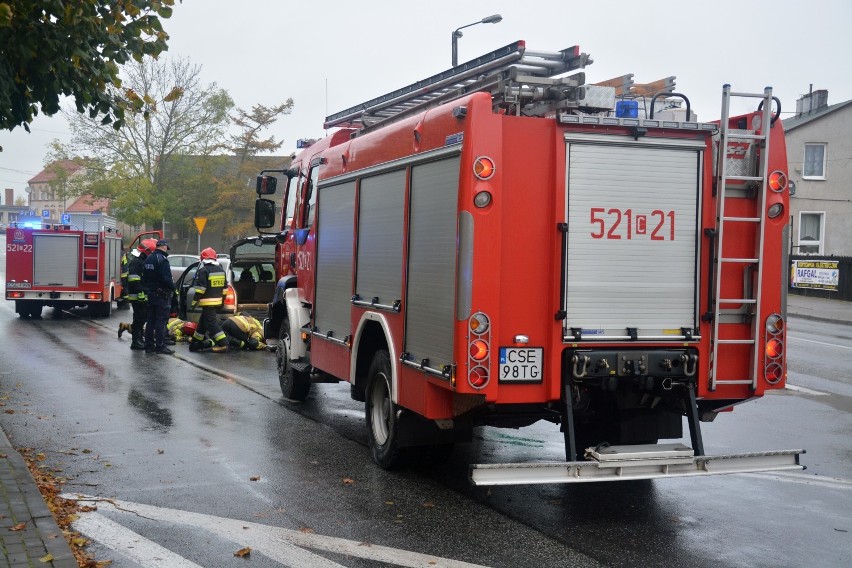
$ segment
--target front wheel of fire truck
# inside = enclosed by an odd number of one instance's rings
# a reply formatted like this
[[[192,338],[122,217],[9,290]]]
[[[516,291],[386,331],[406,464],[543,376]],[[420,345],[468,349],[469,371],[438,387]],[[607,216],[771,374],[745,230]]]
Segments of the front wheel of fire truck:
[[[292,340],[290,336],[289,318],[285,316],[279,331],[276,352],[277,368],[279,377],[279,381],[283,396],[288,399],[301,401],[307,397],[311,386],[310,373],[295,369],[290,360],[291,346]]]
[[[368,434],[368,444],[371,450],[374,461],[384,469],[391,469],[401,464],[403,455],[398,443],[399,433],[399,417],[396,406],[393,402],[391,395],[391,379],[392,373],[389,354],[386,350],[380,350],[375,353],[369,370],[366,397],[365,410]]]

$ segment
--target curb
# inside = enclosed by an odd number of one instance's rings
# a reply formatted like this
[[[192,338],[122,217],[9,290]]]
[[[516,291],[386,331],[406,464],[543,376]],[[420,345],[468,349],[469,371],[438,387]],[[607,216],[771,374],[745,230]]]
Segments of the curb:
[[[26,528],[18,533],[19,543],[11,536],[2,535],[2,542],[6,558],[10,566],[37,564],[47,553],[53,557],[53,561],[42,565],[58,568],[77,568],[77,561],[40,492],[22,456],[12,445],[4,431],[0,428],[0,452],[6,454],[0,478],[0,488],[3,498],[0,502],[0,507],[8,507],[14,520],[18,522],[26,522]]]

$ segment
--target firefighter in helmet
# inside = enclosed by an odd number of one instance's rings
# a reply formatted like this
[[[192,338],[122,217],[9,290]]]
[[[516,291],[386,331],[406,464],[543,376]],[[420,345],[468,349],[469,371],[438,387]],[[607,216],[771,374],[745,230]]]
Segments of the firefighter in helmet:
[[[266,345],[263,341],[263,326],[258,320],[245,313],[241,313],[227,318],[222,325],[222,329],[228,336],[230,346],[235,349],[256,350],[266,349]]]
[[[201,263],[196,273],[194,281],[194,297],[192,301],[192,307],[201,306],[201,313],[198,326],[190,341],[190,350],[196,351],[207,346],[204,336],[208,336],[212,343],[212,352],[223,352],[227,350],[228,340],[219,323],[217,313],[223,304],[223,296],[226,284],[226,273],[217,260],[217,252],[209,247],[201,251]]]
[[[141,241],[137,248],[130,252],[130,258],[126,270],[127,292],[126,296],[132,308],[132,323],[128,324],[123,322],[119,324],[118,337],[120,338],[124,331],[130,331],[132,338],[130,348],[134,350],[143,350],[145,347],[143,334],[147,315],[147,306],[148,298],[142,286],[142,273],[145,259],[156,247],[156,239],[149,238]]]

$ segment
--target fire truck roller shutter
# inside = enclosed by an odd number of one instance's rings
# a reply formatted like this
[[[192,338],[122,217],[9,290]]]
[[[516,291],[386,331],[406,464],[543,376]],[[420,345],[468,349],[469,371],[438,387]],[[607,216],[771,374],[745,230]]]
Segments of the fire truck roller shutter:
[[[696,265],[698,250],[697,227],[702,141],[651,141],[642,137],[635,143],[623,143],[623,136],[618,144],[569,140],[567,147],[567,214],[568,232],[565,336],[574,328],[582,328],[584,339],[625,338],[628,328],[635,328],[639,339],[681,338],[680,329],[697,327]]]
[[[437,369],[453,364],[453,347],[454,311],[456,303],[457,219],[460,158],[456,157],[416,166],[412,170],[410,213],[405,351],[411,354],[416,363],[428,358],[430,368]]]
[[[71,235],[63,234],[33,234],[33,285],[38,286],[50,286],[75,287],[79,285],[79,265],[80,237],[76,234]]]
[[[390,306],[402,298],[402,262],[404,242],[404,225],[406,178],[406,170],[396,171],[362,179],[360,187],[359,207],[357,272],[355,293],[363,300],[369,302],[378,297],[378,304]]]
[[[333,337],[341,340],[351,334],[351,309],[353,254],[355,182],[351,182],[319,188],[318,201],[317,258],[315,316],[315,324],[320,335],[331,332]]]
[[[114,238],[110,237],[106,239],[107,245],[107,252],[106,265],[108,271],[106,281],[113,280],[118,282],[120,279],[121,245],[121,238],[116,237]]]

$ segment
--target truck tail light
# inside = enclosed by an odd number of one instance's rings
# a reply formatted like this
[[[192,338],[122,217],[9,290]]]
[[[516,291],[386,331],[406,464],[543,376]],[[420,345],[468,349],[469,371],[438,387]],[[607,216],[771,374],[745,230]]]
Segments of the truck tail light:
[[[19,291],[8,291],[6,295],[7,299],[17,299],[24,298],[24,293]]]
[[[487,357],[488,353],[488,346],[486,342],[480,339],[472,342],[470,346],[470,357],[476,361],[481,361]]]
[[[784,337],[784,319],[778,314],[771,314],[767,319],[765,323],[765,328],[767,333],[764,351],[765,354],[764,377],[769,384],[774,385],[778,383],[784,378],[783,367]]]
[[[101,300],[103,294],[99,293],[86,293],[84,297],[88,300]]]
[[[471,369],[468,378],[469,384],[476,389],[480,389],[487,385],[489,378],[488,372],[486,368],[481,366],[478,366]]]
[[[469,385],[475,389],[482,389],[489,383],[490,349],[491,334],[490,329],[490,320],[484,312],[475,312],[468,320],[468,381]]]
[[[235,291],[232,285],[228,285],[224,292],[224,296],[223,300],[224,306],[231,307],[236,307],[236,296]]]

